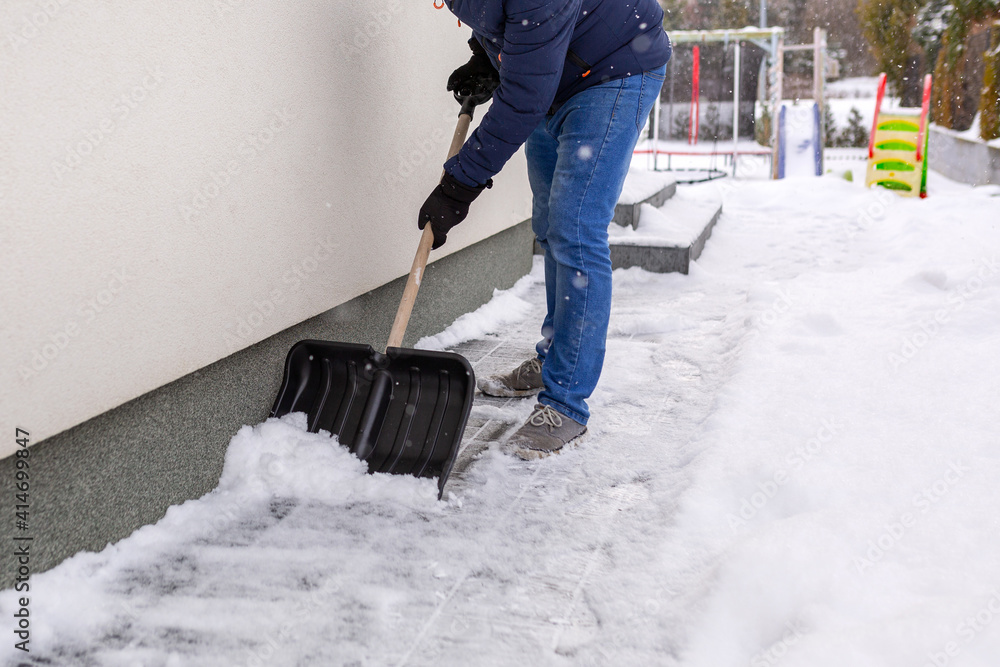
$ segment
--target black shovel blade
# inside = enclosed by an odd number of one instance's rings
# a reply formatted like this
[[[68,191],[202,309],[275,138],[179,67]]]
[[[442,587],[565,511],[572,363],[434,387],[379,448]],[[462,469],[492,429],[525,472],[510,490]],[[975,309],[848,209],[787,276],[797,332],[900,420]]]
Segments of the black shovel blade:
[[[307,414],[309,431],[326,430],[337,436],[340,443],[368,463],[369,471],[437,478],[440,496],[457,454],[473,400],[475,382],[473,370],[465,358],[455,353],[391,348],[383,355],[367,345],[308,340],[293,345],[286,359],[283,381],[271,412],[273,418],[296,412]]]

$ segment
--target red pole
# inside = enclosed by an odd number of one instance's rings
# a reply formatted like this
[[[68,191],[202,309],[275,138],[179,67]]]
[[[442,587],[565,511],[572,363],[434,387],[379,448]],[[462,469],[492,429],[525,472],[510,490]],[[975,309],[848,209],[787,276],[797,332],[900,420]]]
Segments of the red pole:
[[[873,122],[869,144],[868,158],[871,159],[874,157],[874,148],[875,136],[878,125],[881,105],[882,105],[887,83],[887,76],[884,72],[879,75],[877,98]]]
[[[699,99],[700,95],[699,91],[700,81],[700,49],[696,44],[693,48],[692,94],[690,115],[689,122],[689,144],[696,144],[698,139],[698,132],[700,121]]]
[[[925,77],[924,82],[922,105],[917,143],[916,160],[918,163],[922,160],[924,144],[924,137],[927,130],[927,125],[931,93],[932,79],[932,75],[928,73]]]

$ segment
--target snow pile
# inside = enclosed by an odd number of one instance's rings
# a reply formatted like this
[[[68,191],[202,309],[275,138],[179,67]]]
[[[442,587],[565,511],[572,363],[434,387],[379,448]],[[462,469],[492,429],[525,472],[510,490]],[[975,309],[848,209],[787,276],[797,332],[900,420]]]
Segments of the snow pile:
[[[233,500],[239,504],[266,501],[276,497],[296,498],[300,501],[316,501],[331,505],[361,502],[372,498],[427,506],[425,495],[437,496],[437,488],[434,481],[407,477],[401,484],[392,483],[396,478],[386,474],[368,475],[366,464],[338,445],[336,438],[324,430],[317,434],[307,432],[307,417],[302,413],[294,413],[279,419],[271,419],[254,427],[244,426],[231,441],[217,491],[205,498],[214,501],[216,496]]]
[[[343,583],[323,570],[330,561],[349,566],[352,558],[384,570],[407,566],[391,548],[360,554],[349,543],[349,534],[316,537],[321,521],[290,530],[281,521],[292,512],[363,518],[377,507],[382,517],[398,514],[401,519],[384,521],[379,539],[390,545],[415,515],[422,520],[441,512],[435,480],[367,474],[367,466],[325,433],[307,433],[305,415],[296,413],[251,427],[245,426],[231,439],[218,489],[203,497],[169,509],[162,520],[97,553],[80,553],[49,572],[32,577],[32,656],[42,653],[57,664],[89,664],[106,665],[273,664],[271,643],[287,642],[315,622],[306,615],[335,604]],[[0,608],[6,613],[15,600],[11,590],[0,595]],[[0,649],[0,658],[25,657],[5,643]],[[365,596],[377,605],[381,593],[372,589]]]
[[[461,343],[481,337],[489,332],[501,331],[505,325],[525,318],[532,306],[525,298],[531,287],[544,280],[537,272],[521,277],[510,290],[494,290],[494,298],[473,312],[462,315],[444,331],[438,334],[422,338],[415,345],[415,349],[434,350],[445,350]]]
[[[996,353],[1000,320],[1000,230],[989,192],[933,180],[930,200],[906,200],[825,179],[761,187],[760,194],[782,192],[798,200],[778,207],[770,196],[741,197],[726,214],[741,218],[754,232],[726,234],[705,253],[757,254],[777,281],[753,286],[746,295],[750,327],[734,374],[700,433],[693,485],[684,497],[675,530],[661,557],[673,573],[665,580],[672,590],[707,592],[691,606],[700,612],[680,662],[686,665],[946,665],[989,665],[1000,652],[1000,612],[1000,538],[996,508],[1000,453],[997,448],[995,404],[1000,394],[1000,368]],[[763,233],[753,219],[764,214],[787,220],[779,208],[800,208],[814,212],[797,234],[782,222],[783,239]],[[780,255],[768,253],[765,246],[778,242],[786,248]]]

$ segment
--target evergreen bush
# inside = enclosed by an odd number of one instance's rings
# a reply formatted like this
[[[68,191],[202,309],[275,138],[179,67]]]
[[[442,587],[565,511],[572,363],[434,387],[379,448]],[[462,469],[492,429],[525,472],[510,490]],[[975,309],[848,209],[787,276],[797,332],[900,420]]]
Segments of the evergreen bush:
[[[992,37],[989,49],[984,56],[985,64],[983,86],[979,104],[980,120],[980,135],[982,139],[988,141],[1000,137],[1000,22],[992,28]]]

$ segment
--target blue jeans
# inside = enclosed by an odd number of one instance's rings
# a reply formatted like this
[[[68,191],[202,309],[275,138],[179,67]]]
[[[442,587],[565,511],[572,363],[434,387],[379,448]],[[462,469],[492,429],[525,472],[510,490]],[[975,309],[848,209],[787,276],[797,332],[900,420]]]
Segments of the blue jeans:
[[[666,66],[653,71],[595,85],[573,96],[556,113],[546,118],[525,142],[529,179],[533,195],[532,227],[544,253],[547,313],[542,326],[542,339],[536,346],[538,358],[544,361],[542,374],[545,387],[537,400],[584,425],[590,416],[586,401],[596,387],[603,365],[611,304],[612,276],[608,231],[638,137],[661,88]]]

